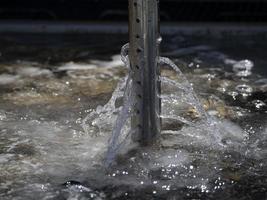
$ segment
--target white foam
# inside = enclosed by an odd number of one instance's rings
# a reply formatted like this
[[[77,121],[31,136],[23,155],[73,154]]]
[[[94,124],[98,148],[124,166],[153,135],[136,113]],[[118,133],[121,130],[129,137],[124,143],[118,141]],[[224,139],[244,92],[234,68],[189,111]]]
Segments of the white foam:
[[[266,103],[260,100],[254,100],[251,102],[255,107],[257,109],[261,109],[261,108],[266,106]]]
[[[164,167],[174,167],[181,166],[187,164],[191,161],[190,156],[190,155],[188,152],[180,150],[166,150],[157,155],[157,157],[152,161],[158,164],[150,167],[153,169],[153,168]]]
[[[18,67],[20,68],[16,69],[16,73],[21,76],[31,77],[44,76],[52,76],[52,72],[51,71],[47,69],[43,69],[36,67]]]
[[[251,95],[252,91],[253,93],[253,88],[250,86],[246,84],[240,84],[242,85],[238,85],[235,87],[236,91],[245,97]]]
[[[19,76],[17,75],[3,74],[1,74],[0,77],[0,85],[4,85],[11,84],[15,82],[19,79]]]
[[[251,70],[253,69],[254,65],[254,64],[251,60],[245,59],[247,60],[242,60],[237,62],[233,64],[233,70],[236,74],[237,76],[242,77],[246,77],[251,75],[252,74]]]
[[[2,164],[6,163],[14,157],[14,155],[12,154],[0,154],[0,164]]]
[[[70,62],[66,63],[63,65],[57,68],[58,71],[69,71],[84,70],[95,69],[100,67],[109,68],[114,68],[123,66],[123,61],[122,63],[120,55],[114,55],[110,58],[113,60],[109,61],[93,60],[90,61],[90,63],[80,63]]]
[[[79,63],[69,62],[57,68],[58,71],[62,71],[77,70],[84,70],[93,69],[97,68],[97,65],[93,64]]]
[[[243,60],[236,62],[233,66],[233,71],[248,70],[252,70],[253,66],[254,68],[254,64],[251,60],[245,59],[247,60]]]
[[[111,61],[107,61],[93,60],[92,63],[95,64],[100,67],[113,68],[118,67],[122,67],[124,65],[121,59],[121,56],[119,55],[114,55],[111,57],[112,59]]]

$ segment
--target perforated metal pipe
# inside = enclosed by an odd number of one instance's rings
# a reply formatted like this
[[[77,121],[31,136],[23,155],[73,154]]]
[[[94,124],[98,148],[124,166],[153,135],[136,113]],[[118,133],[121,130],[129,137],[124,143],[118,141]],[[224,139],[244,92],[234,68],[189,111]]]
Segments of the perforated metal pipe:
[[[133,74],[133,86],[136,96],[134,110],[135,114],[132,118],[132,128],[136,128],[138,130],[134,137],[134,139],[139,141],[141,144],[146,145],[151,144],[157,137],[160,133],[161,129],[161,119],[160,121],[161,104],[159,96],[160,92],[160,86],[159,75],[160,73],[158,64],[159,46],[160,41],[159,30],[158,5],[158,0],[129,0],[129,29],[130,47],[129,52],[130,64]]]

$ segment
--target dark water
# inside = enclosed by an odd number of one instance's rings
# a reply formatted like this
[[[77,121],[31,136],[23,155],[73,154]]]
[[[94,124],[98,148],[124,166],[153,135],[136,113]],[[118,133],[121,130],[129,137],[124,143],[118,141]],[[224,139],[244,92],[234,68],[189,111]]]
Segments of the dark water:
[[[93,128],[93,135],[82,128],[84,118],[100,105],[104,105],[108,101],[118,82],[127,72],[117,57],[111,57],[119,53],[121,46],[127,42],[127,35],[6,35],[0,35],[0,159],[0,199],[7,199],[171,199],[254,199],[265,200],[267,196],[267,105],[267,50],[266,34],[241,34],[226,33],[219,35],[193,35],[175,34],[163,36],[162,54],[172,58],[192,84],[196,92],[208,113],[215,117],[221,127],[220,142],[216,141],[191,128],[175,122],[166,123],[165,129],[176,131],[176,134],[167,133],[162,135],[162,144],[151,148],[136,148],[118,157],[115,164],[106,170],[102,165],[111,129],[105,124],[101,124],[101,130]],[[195,118],[194,110],[186,109],[182,111],[188,118]],[[172,71],[164,68],[161,73],[170,77],[174,76]],[[99,117],[100,121],[89,121],[90,123],[108,120],[113,123],[115,116],[107,119]],[[181,105],[171,108],[180,112]]]

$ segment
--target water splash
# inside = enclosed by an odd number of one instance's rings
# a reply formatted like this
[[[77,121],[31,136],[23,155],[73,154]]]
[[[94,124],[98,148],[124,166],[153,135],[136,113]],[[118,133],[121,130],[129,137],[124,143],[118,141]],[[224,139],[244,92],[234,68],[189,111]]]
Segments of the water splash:
[[[132,135],[137,131],[135,130],[131,130],[131,118],[133,114],[134,96],[135,96],[132,89],[133,84],[131,70],[128,55],[129,44],[127,44],[122,47],[121,54],[121,59],[129,71],[129,75],[122,81],[118,85],[108,103],[102,107],[99,107],[91,112],[83,121],[82,125],[85,132],[94,136],[104,134],[108,132],[112,132],[109,142],[105,164],[108,165],[112,163],[116,155],[128,144],[127,147],[131,146],[130,143],[134,143],[130,139]],[[164,57],[159,57],[159,66],[167,66],[176,72],[179,81],[170,79],[169,77],[160,76],[162,87],[167,86],[171,86],[172,90],[171,94],[163,94],[159,97],[162,99],[162,113],[161,118],[166,121],[173,120],[196,129],[196,132],[215,139],[216,141],[220,141],[218,130],[216,123],[206,112],[196,94],[192,86],[177,66],[169,59]],[[191,106],[195,110],[198,120],[196,121],[185,118],[183,113],[178,113],[177,110],[182,107],[180,103],[184,103]],[[162,134],[167,133],[177,134],[177,132],[164,130]],[[121,105],[116,105],[118,100],[122,101]],[[175,94],[178,90],[182,91],[178,94]],[[175,102],[178,103],[175,109]]]
[[[188,95],[189,99],[188,99],[191,104],[193,104],[196,109],[200,114],[202,116],[208,121],[211,121],[208,115],[205,111],[198,98],[192,86],[186,78],[178,67],[168,58],[164,57],[160,57],[159,62],[160,65],[166,65],[172,68],[177,74],[177,75],[181,77],[181,79],[182,83],[177,83],[174,81],[169,80],[165,78],[164,79],[162,78],[160,79],[169,84],[173,84],[175,86],[179,89],[183,89]]]
[[[135,130],[131,130],[131,118],[133,114],[134,96],[135,96],[132,89],[133,84],[131,76],[132,77],[128,55],[129,44],[127,44],[122,47],[121,54],[121,59],[129,71],[129,75],[122,81],[118,85],[108,103],[102,107],[99,107],[91,112],[83,121],[82,126],[85,132],[93,136],[104,134],[108,132],[112,132],[109,142],[105,164],[108,165],[112,163],[116,155],[127,145],[128,149],[133,143],[130,139],[132,135],[137,131]],[[176,72],[179,81],[170,79],[169,77],[159,76],[162,83],[162,88],[164,85],[172,87],[172,91],[171,94],[163,94],[159,97],[162,99],[162,113],[161,118],[166,121],[171,120],[183,123],[183,124],[196,129],[197,134],[203,134],[220,142],[220,134],[218,134],[218,129],[215,121],[208,115],[197,96],[192,86],[177,66],[169,59],[164,57],[159,57],[159,66],[167,66]],[[182,115],[186,114],[183,112],[180,113],[176,111],[182,108],[181,103],[184,103],[191,106],[195,110],[198,120],[196,121],[188,119]],[[176,134],[178,133],[176,132],[165,130],[164,129],[163,134],[169,133]],[[119,107],[117,104],[118,100],[122,101]],[[178,94],[175,94],[177,90],[182,91]]]
[[[203,134],[208,136],[209,138],[213,138],[216,142],[216,144],[220,144],[221,139],[218,126],[216,121],[210,116],[208,114],[205,110],[195,92],[192,86],[175,63],[168,58],[164,57],[160,57],[159,62],[161,66],[163,65],[168,66],[176,72],[179,77],[180,82],[163,77],[161,77],[161,82],[174,86],[174,90],[182,90],[182,95],[172,95],[174,94],[166,95],[161,95],[162,100],[168,102],[173,103],[173,99],[179,102],[183,102],[190,105],[194,107],[201,119],[199,123],[190,122],[181,116],[175,115],[169,115],[170,112],[165,104],[163,102],[162,109],[162,119],[166,118],[179,121],[192,127],[196,128],[196,131],[199,131],[199,135]],[[174,134],[173,130],[171,134]],[[163,131],[166,133],[167,131]]]
[[[116,154],[120,148],[124,144],[126,139],[131,135],[134,130],[129,130],[131,129],[130,125],[129,120],[131,116],[131,110],[133,106],[134,100],[134,96],[131,87],[131,80],[130,82],[128,78],[128,83],[126,86],[126,88],[124,96],[124,101],[125,103],[120,112],[115,123],[115,126],[113,127],[112,136],[109,142],[109,145],[108,150],[106,163],[109,164],[112,162]]]
[[[127,81],[127,77],[123,79],[123,80],[119,82],[108,103],[103,106],[99,106],[94,110],[91,111],[82,122],[82,127],[86,133],[93,136],[97,136],[103,134],[104,134],[108,131],[112,130],[113,125],[115,121],[116,117],[119,112],[121,108],[121,107],[116,105],[118,100],[122,98],[124,93],[123,91],[126,86]]]
[[[116,120],[115,125],[113,128],[112,132],[112,136],[109,141],[107,156],[106,161],[106,165],[109,165],[114,159],[119,150],[121,149],[126,142],[130,135],[136,131],[137,130],[131,130],[130,119],[132,115],[132,111],[134,102],[134,95],[135,97],[134,91],[132,88],[132,84],[133,84],[131,76],[130,64],[129,60],[128,55],[129,44],[127,44],[122,47],[121,54],[121,58],[126,67],[129,69],[129,75],[126,79],[125,90],[123,97],[123,104],[120,112]]]
[[[112,135],[109,141],[106,160],[107,165],[111,163],[115,157],[115,156],[129,137],[135,131],[130,129],[130,120],[132,112],[131,111],[133,106],[134,100],[134,94],[132,88],[132,83],[130,67],[129,61],[127,53],[129,47],[128,43],[122,47],[121,53],[121,57],[123,62],[129,71],[129,76],[126,76],[123,80],[118,83],[117,87],[113,93],[111,98],[108,103],[103,106],[99,106],[96,110],[91,111],[87,117],[83,120],[82,125],[83,128],[86,133],[91,135],[96,136],[110,132],[112,132]]]
[[[79,128],[84,114],[94,112],[85,109],[88,105],[93,106],[103,102],[103,92],[101,88],[94,88],[94,82],[101,84],[111,84],[105,80],[118,81],[114,77],[121,78],[122,73],[117,76],[116,72],[100,65],[90,68],[91,62],[66,69],[66,73],[58,73],[54,71],[58,66],[53,67],[54,76],[50,77],[45,74],[39,76],[23,75],[15,70],[21,66],[5,64],[7,70],[3,70],[3,77],[1,94],[2,98],[0,114],[0,152],[0,180],[1,199],[30,199],[34,197],[41,199],[95,199],[100,198],[107,199],[152,199],[221,198],[229,199],[256,195],[260,194],[265,195],[266,159],[267,130],[266,125],[266,95],[267,78],[254,74],[246,78],[238,77],[233,71],[227,72],[236,61],[226,64],[220,63],[210,64],[207,59],[207,68],[189,69],[190,73],[184,74],[195,89],[199,89],[201,96],[200,102],[208,112],[218,110],[220,121],[217,125],[222,136],[223,143],[227,145],[224,149],[208,148],[210,144],[215,142],[204,129],[210,128],[205,125],[203,117],[198,113],[181,83],[181,75],[174,76],[173,70],[167,74],[164,67],[162,77],[179,84],[179,88],[162,80],[163,89],[162,102],[164,107],[162,115],[180,118],[176,120],[163,119],[163,123],[170,122],[161,136],[159,146],[145,148],[139,147],[118,157],[108,172],[112,176],[106,176],[106,170],[102,168],[103,157],[106,153],[108,140],[111,136],[115,121],[122,109],[124,91],[127,83],[126,79],[120,81],[109,109],[103,105],[98,107],[95,111],[95,116],[86,122],[91,133],[86,134]],[[43,99],[43,90],[46,94],[55,93],[67,97],[73,97],[74,102],[56,99],[57,104]],[[245,98],[241,95],[247,93],[247,87],[236,88],[237,85],[247,85],[254,89],[251,95]],[[128,148],[127,143],[134,132],[129,132],[128,138],[118,147],[118,151]],[[232,99],[227,92],[235,92],[237,100]],[[188,60],[198,64],[193,53]],[[74,180],[80,183],[68,184],[61,186],[69,180]],[[126,137],[121,131],[118,144]],[[32,95],[40,95],[42,101],[38,102]],[[10,84],[6,84],[5,75],[10,75]],[[225,92],[218,92],[217,87],[225,87]],[[33,64],[43,70],[44,64]],[[102,74],[112,74],[103,80]],[[128,119],[123,130],[130,126]],[[219,99],[209,101],[213,95]],[[28,101],[32,101],[30,106],[24,106]],[[215,76],[211,80],[207,80],[209,75]],[[104,94],[110,94],[113,86]],[[82,97],[82,101],[76,101],[77,97]],[[255,70],[259,71],[261,67],[257,65]],[[248,58],[256,56],[248,53]],[[94,126],[90,128],[92,125],[90,120],[94,120]],[[242,44],[247,39],[242,37]],[[106,194],[103,198],[100,192]],[[253,188],[252,192],[246,188]],[[21,96],[30,93],[27,97]],[[236,45],[237,52],[240,47]],[[100,92],[92,94],[96,90]]]
[[[116,130],[120,133],[119,128],[113,128],[113,126],[116,122],[116,126],[123,127],[120,125],[124,123],[118,123],[119,116],[115,123],[116,118],[120,112],[124,115],[127,115],[127,111],[131,106],[132,102],[128,103],[130,98],[132,94],[131,85],[132,85],[130,76],[126,76],[124,79],[119,82],[108,103],[103,106],[99,106],[96,110],[91,111],[87,117],[83,120],[82,125],[83,128],[86,133],[95,136],[99,134],[104,133],[108,131]],[[130,44],[127,44],[122,47],[121,53],[121,57],[123,62],[128,69],[130,68],[127,52]],[[124,102],[120,103],[120,101],[121,100]]]

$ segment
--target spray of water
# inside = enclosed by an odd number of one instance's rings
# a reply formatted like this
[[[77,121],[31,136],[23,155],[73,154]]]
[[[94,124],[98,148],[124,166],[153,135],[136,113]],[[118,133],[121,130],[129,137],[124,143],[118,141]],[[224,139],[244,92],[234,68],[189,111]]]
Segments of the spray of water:
[[[167,95],[161,95],[161,99],[167,101],[171,99],[175,99],[179,101],[183,101],[188,104],[194,107],[194,108],[200,116],[201,118],[201,124],[197,124],[197,125],[187,120],[180,116],[174,115],[174,116],[163,114],[161,117],[170,119],[177,120],[193,127],[206,131],[208,135],[208,137],[212,137],[216,141],[220,141],[221,139],[219,132],[219,130],[215,121],[208,114],[205,110],[195,92],[192,86],[185,76],[174,62],[173,62],[168,58],[164,57],[160,57],[159,61],[159,65],[161,66],[165,65],[169,67],[175,71],[179,77],[180,81],[180,83],[165,77],[160,77],[162,82],[168,85],[170,85],[174,86],[175,90],[182,90],[183,92],[183,96],[176,96],[171,94]],[[162,109],[164,114],[164,108],[164,106]]]
[[[121,54],[121,59],[129,71],[129,75],[122,81],[118,85],[108,103],[102,107],[99,107],[88,115],[84,120],[82,125],[84,129],[88,134],[95,135],[109,131],[113,133],[109,141],[105,165],[111,164],[114,160],[115,156],[126,146],[129,147],[132,142],[130,138],[136,131],[131,129],[131,124],[130,120],[133,115],[134,94],[132,88],[133,84],[131,76],[132,77],[128,55],[129,44],[127,44],[122,47]],[[163,93],[160,97],[162,100],[162,113],[161,118],[164,120],[173,120],[195,129],[199,134],[203,134],[205,131],[205,136],[215,138],[217,141],[220,140],[215,121],[207,114],[193,89],[192,85],[189,82],[178,67],[169,59],[161,56],[159,60],[159,65],[169,67],[176,72],[176,74],[180,81],[178,82],[169,78],[161,76],[160,79],[163,85],[171,86],[173,91],[181,91],[181,95],[175,95],[175,92],[168,94]],[[168,105],[176,103],[174,102],[183,102],[193,107],[198,114],[200,119],[197,123],[191,120],[187,119],[181,115],[175,113],[175,108]],[[116,103],[119,99],[123,101],[120,106],[116,106]],[[163,133],[168,133],[177,134],[177,132],[165,130]]]

